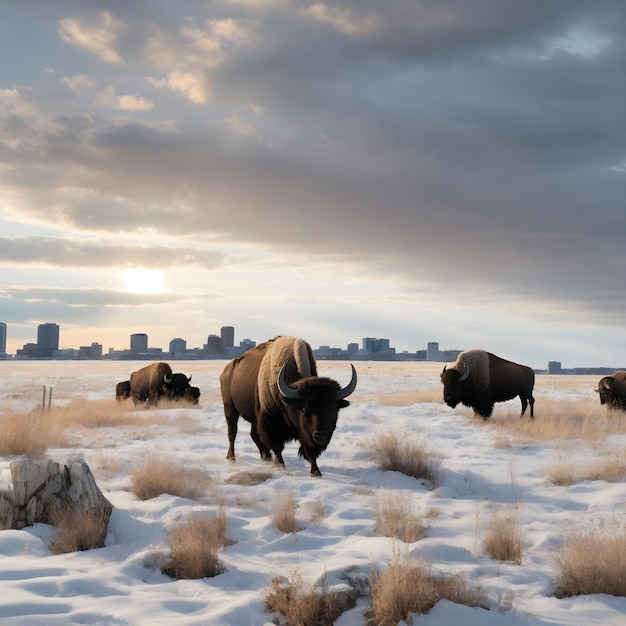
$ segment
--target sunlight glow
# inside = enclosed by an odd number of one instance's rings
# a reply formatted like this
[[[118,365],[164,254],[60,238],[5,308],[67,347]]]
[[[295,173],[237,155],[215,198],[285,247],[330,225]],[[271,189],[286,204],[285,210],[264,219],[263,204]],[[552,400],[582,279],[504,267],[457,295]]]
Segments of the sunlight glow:
[[[162,293],[165,291],[164,280],[161,270],[155,269],[134,268],[126,270],[124,275],[124,279],[126,283],[128,290],[134,293],[153,294]]]

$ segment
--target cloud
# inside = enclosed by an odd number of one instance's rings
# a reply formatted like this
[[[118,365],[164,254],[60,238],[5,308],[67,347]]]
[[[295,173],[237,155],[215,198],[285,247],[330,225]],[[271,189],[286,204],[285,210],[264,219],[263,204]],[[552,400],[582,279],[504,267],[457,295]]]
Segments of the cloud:
[[[136,95],[125,95],[117,96],[114,87],[109,87],[104,90],[99,92],[94,95],[94,104],[99,107],[115,109],[125,111],[145,111],[154,109],[154,105],[151,101]]]
[[[338,31],[346,35],[361,35],[372,31],[374,24],[374,18],[370,16],[355,18],[352,10],[330,6],[324,3],[318,2],[302,10],[303,14],[307,15],[317,21],[329,24]]]
[[[139,267],[152,268],[191,267],[212,270],[221,267],[226,260],[222,253],[182,247],[136,246],[111,245],[61,238],[28,236],[26,237],[0,238],[0,265],[19,265],[73,268],[124,268]]]
[[[108,64],[123,65],[124,61],[114,48],[123,25],[120,21],[116,20],[110,12],[104,11],[96,18],[88,22],[70,18],[59,20],[58,34],[65,42],[73,46],[87,50]]]
[[[62,78],[62,82],[67,85],[70,90],[82,94],[94,88],[98,83],[92,78],[86,75],[75,75]]]
[[[146,81],[155,88],[167,88],[175,92],[181,93],[192,102],[199,105],[205,105],[209,103],[211,99],[211,92],[208,79],[200,70],[191,70],[189,71],[173,71],[168,74],[167,78],[161,79],[155,79],[151,77],[146,77]]]

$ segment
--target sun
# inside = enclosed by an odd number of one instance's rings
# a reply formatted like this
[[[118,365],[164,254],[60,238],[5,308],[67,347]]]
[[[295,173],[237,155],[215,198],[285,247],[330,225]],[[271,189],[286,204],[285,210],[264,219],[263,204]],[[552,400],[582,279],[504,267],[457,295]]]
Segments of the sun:
[[[126,283],[128,290],[134,293],[151,294],[164,293],[164,279],[161,270],[155,269],[133,268],[125,271],[124,278]]]

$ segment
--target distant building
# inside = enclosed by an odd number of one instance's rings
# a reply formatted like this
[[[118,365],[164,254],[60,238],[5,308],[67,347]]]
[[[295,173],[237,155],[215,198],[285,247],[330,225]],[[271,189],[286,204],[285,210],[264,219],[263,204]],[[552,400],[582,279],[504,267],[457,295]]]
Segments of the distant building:
[[[223,345],[223,341],[221,337],[217,335],[211,334],[207,337],[207,342],[205,346],[205,350],[208,355],[220,355],[224,353]]]
[[[0,321],[0,354],[6,354],[7,327],[6,323]]]
[[[179,358],[183,356],[187,350],[187,343],[185,339],[179,338],[175,338],[170,341],[169,346],[169,351],[170,355],[174,358]]]
[[[59,326],[55,323],[46,323],[38,325],[37,338],[38,358],[52,358],[54,354],[59,348]]]
[[[130,335],[130,354],[133,355],[143,354],[147,353],[148,349],[148,338],[147,334],[143,333],[136,333]]]
[[[554,361],[550,361],[548,364],[547,374],[558,374],[562,373],[562,363],[560,362]]]
[[[223,353],[227,353],[230,348],[234,347],[234,326],[222,326],[220,330],[220,335],[222,342]]]
[[[427,352],[426,350],[427,355],[426,360],[429,361],[441,361],[441,353],[439,347],[439,342],[428,342],[427,345]]]
[[[352,357],[356,356],[358,352],[358,343],[354,342],[353,343],[349,343],[347,346],[347,353]]]
[[[90,346],[80,346],[78,353],[78,358],[82,360],[98,360],[102,359],[103,354],[103,350],[102,345],[94,341]]]

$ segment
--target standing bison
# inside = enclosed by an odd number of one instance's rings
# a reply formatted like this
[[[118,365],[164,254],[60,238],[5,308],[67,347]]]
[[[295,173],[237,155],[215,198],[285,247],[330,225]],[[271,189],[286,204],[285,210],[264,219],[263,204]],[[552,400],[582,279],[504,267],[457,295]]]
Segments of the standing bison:
[[[120,401],[126,399],[130,397],[131,393],[130,381],[122,381],[117,383],[116,388],[116,400]]]
[[[169,364],[162,362],[157,362],[151,364],[131,373],[130,380],[131,396],[135,405],[143,402],[147,406],[157,403],[161,397],[171,393],[173,376],[171,368]]]
[[[534,373],[531,368],[508,361],[483,350],[470,350],[461,353],[452,365],[443,369],[440,377],[444,387],[444,402],[453,409],[460,403],[473,409],[475,413],[486,419],[491,416],[495,403],[509,400],[517,396],[521,399],[522,409],[520,417],[524,415],[526,408],[530,403],[530,417],[534,417],[534,399],[532,393],[534,382]]]
[[[612,375],[603,377],[599,382],[597,390],[599,394],[600,402],[602,405],[606,404],[609,409],[617,409],[626,411],[626,371],[621,370],[613,373]]]
[[[351,382],[344,389],[332,379],[317,376],[316,364],[310,345],[301,338],[279,336],[255,347],[229,363],[219,377],[229,440],[227,459],[235,460],[234,444],[237,433],[238,417],[242,417],[251,424],[251,437],[258,447],[262,460],[270,460],[273,451],[275,464],[285,467],[282,452],[286,442],[296,440],[300,442],[299,455],[309,461],[311,466],[310,475],[322,477],[316,459],[328,446],[336,426],[339,410],[350,405],[346,399],[355,389],[357,381],[356,371],[353,365]]]

